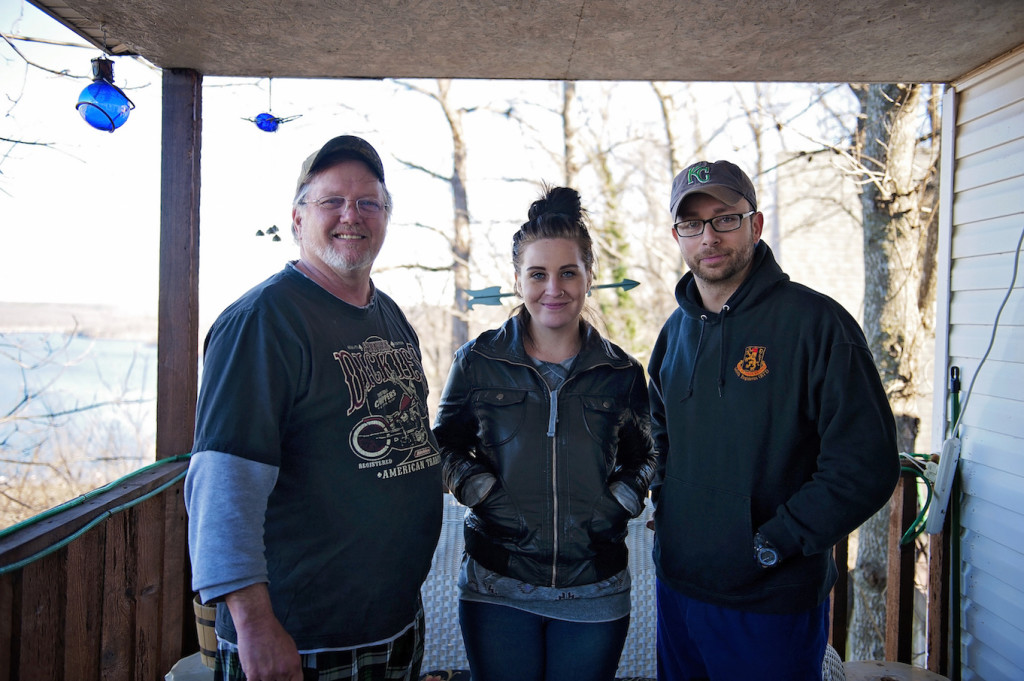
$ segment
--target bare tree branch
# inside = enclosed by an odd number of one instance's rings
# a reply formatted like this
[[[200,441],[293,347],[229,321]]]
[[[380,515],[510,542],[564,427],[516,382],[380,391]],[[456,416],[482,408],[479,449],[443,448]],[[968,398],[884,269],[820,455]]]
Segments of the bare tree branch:
[[[53,40],[13,34],[0,34],[9,41],[13,40],[18,41],[65,47],[70,47],[86,49],[95,49],[94,46],[88,44]]]
[[[419,171],[433,178],[447,183],[451,183],[451,178],[418,164],[396,157],[397,161],[408,169]]]
[[[400,264],[398,265],[390,266],[382,269],[381,271],[410,270],[415,270],[427,272],[451,272],[455,265],[437,266],[430,266],[419,264]]]
[[[5,142],[17,145],[26,145],[37,146],[52,147],[54,143],[50,142],[46,142],[30,141],[11,138],[4,137],[0,137],[0,142]]]
[[[91,76],[80,76],[72,74],[66,69],[60,71],[48,68],[29,60],[14,44],[7,34],[0,33],[0,36],[23,61],[30,66],[55,75],[83,79],[91,78]]]

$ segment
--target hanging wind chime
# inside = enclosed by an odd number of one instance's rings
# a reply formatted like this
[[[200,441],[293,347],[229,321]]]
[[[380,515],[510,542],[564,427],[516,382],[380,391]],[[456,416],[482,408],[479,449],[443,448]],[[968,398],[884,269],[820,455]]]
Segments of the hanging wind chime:
[[[269,112],[272,111],[272,77],[268,81],[268,112],[259,113],[255,117],[242,119],[254,123],[261,131],[268,132],[276,132],[281,124],[291,121],[302,115],[296,115],[284,117],[278,117]]]

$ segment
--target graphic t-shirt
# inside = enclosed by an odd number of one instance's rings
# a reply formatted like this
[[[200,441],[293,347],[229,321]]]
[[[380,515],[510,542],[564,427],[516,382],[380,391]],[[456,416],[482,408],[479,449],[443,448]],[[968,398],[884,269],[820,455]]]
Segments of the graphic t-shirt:
[[[224,489],[232,486],[231,467],[276,470],[276,481],[267,499],[233,499],[232,508],[209,513],[219,502],[210,485],[193,492],[190,507],[205,499],[198,536],[203,529],[227,543],[232,524],[263,523],[267,575],[274,611],[301,650],[347,647],[389,638],[414,619],[419,588],[429,569],[440,526],[441,490],[438,449],[430,431],[426,403],[427,392],[416,335],[397,305],[379,290],[366,308],[352,306],[334,297],[289,265],[225,310],[207,336],[193,452],[230,454],[229,457],[194,456],[193,466],[217,465]],[[193,587],[201,589],[234,583],[246,575],[236,573],[231,552],[201,551]],[[221,617],[217,632],[234,641],[233,625]]]

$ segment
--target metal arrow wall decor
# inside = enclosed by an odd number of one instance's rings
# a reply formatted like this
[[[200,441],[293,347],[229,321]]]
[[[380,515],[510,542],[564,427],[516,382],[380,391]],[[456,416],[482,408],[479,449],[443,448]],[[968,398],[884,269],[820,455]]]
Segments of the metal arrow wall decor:
[[[515,294],[511,292],[500,292],[500,286],[492,286],[481,289],[466,290],[468,308],[472,309],[475,304],[488,305],[499,305],[504,297],[514,296]],[[590,289],[615,288],[620,288],[625,291],[629,291],[639,285],[639,282],[628,279],[624,279],[619,282],[606,284],[594,285]],[[588,296],[592,294],[589,290]]]

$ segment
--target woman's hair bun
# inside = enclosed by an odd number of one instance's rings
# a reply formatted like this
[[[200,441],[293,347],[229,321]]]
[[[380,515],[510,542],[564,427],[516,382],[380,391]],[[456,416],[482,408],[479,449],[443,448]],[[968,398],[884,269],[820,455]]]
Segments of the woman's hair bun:
[[[582,216],[582,207],[580,195],[576,190],[568,187],[546,187],[544,196],[531,204],[528,214],[528,219],[532,221],[543,215],[552,214],[558,214],[566,216],[570,222],[577,222]]]

